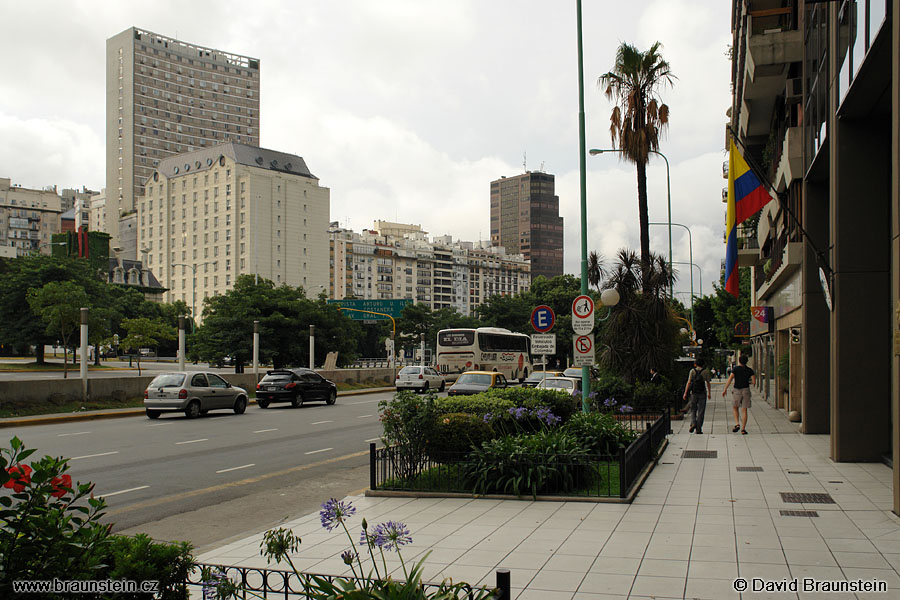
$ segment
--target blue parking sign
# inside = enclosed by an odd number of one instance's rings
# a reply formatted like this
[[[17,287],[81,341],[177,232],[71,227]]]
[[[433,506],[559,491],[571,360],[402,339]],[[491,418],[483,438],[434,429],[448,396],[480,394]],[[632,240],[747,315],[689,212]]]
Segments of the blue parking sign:
[[[549,306],[543,305],[536,307],[533,311],[531,317],[531,322],[534,329],[539,333],[545,333],[551,330],[555,323],[555,315],[553,311]]]

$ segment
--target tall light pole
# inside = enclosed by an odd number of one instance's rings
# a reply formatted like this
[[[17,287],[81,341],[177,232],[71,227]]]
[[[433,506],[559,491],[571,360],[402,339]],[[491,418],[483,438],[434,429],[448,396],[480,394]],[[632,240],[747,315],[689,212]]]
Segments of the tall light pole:
[[[651,149],[649,152],[656,154],[664,159],[666,166],[667,198],[667,213],[669,232],[669,270],[672,271],[672,233],[671,228],[673,224],[671,214],[671,199],[670,176],[670,171],[669,162],[666,156],[662,153],[656,150]],[[623,149],[592,149],[588,152],[593,156],[609,152],[623,152]],[[670,298],[673,294],[673,282],[670,282]]]
[[[692,248],[692,234],[690,229],[685,225],[678,223],[674,223],[670,220],[668,223],[662,222],[650,222],[649,225],[669,225],[670,241],[671,245],[671,226],[678,226],[683,228],[687,231],[689,238],[689,260],[693,265]],[[691,288],[693,291],[693,273],[692,269],[690,274],[691,282]],[[671,269],[671,255],[670,257],[670,271]],[[702,285],[701,287],[701,296],[702,294]]]
[[[192,264],[182,263],[172,263],[171,266],[180,266],[190,268],[192,272],[192,301],[191,305],[192,329],[192,333],[195,333],[196,313],[195,307],[196,293],[196,267],[211,264],[216,264],[218,261],[203,261],[205,262]]]
[[[693,276],[693,269],[695,266],[698,270],[700,287],[699,288],[699,294],[702,298],[702,270],[699,265],[697,265],[691,262],[676,261],[674,264],[683,265],[690,265],[691,269],[691,288],[690,292],[691,304],[691,322],[693,326],[694,320],[694,309],[693,305],[694,299]]]
[[[587,203],[586,180],[586,152],[585,129],[583,57],[582,28],[582,5],[581,0],[576,0],[577,24],[577,49],[579,104],[579,152],[580,186],[581,245],[581,294],[585,296],[588,292],[587,243]],[[582,412],[589,412],[588,397],[590,393],[590,367],[582,366]]]

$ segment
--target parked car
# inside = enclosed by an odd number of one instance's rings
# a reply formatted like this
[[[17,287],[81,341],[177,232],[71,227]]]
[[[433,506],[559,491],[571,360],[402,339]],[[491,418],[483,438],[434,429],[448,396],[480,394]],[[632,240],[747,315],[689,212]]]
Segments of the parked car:
[[[244,414],[249,399],[246,390],[232,385],[215,373],[207,372],[166,372],[156,376],[147,387],[144,394],[144,403],[147,416],[152,419],[157,419],[163,411],[183,411],[188,418],[195,418],[211,410],[222,409],[231,409],[237,414]]]
[[[581,379],[569,377],[549,377],[537,384],[536,389],[552,389],[566,393],[574,397],[580,397],[581,393],[582,383]]]
[[[469,371],[461,374],[453,385],[448,389],[448,396],[461,395],[470,395],[480,393],[493,388],[504,388],[508,387],[508,382],[503,374],[497,372],[475,371]]]
[[[397,390],[406,389],[414,389],[424,392],[430,389],[435,389],[440,392],[444,391],[446,383],[444,377],[433,368],[425,366],[406,366],[401,369],[396,376],[395,385]]]
[[[267,371],[266,375],[261,379],[256,388],[257,405],[265,410],[271,402],[290,402],[293,407],[299,407],[308,401],[323,401],[330,405],[335,404],[337,395],[337,385],[310,369],[297,368],[295,369],[279,369]]]
[[[580,379],[582,376],[582,367],[570,367],[565,369],[562,376],[576,378]],[[589,367],[590,378],[595,379],[599,377],[599,370],[595,367],[591,366],[593,367]]]
[[[534,387],[545,378],[545,373],[542,371],[536,371],[529,375],[524,381],[522,385],[526,387]],[[546,377],[555,377],[562,376],[563,372],[559,371],[548,370],[546,373]]]

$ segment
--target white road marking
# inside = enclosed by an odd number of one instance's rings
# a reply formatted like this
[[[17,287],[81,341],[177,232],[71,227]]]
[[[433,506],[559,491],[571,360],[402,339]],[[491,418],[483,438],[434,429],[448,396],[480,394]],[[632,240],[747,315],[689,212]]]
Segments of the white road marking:
[[[359,418],[366,418],[374,416],[370,414],[366,414],[368,415],[363,415],[356,417]]]
[[[378,442],[381,441],[381,438],[374,438],[365,440],[364,441],[368,443],[374,442]]]
[[[68,458],[71,462],[73,460],[77,460],[87,458],[97,457],[109,455],[118,454],[120,451],[113,451],[109,452],[95,454]]]
[[[330,420],[324,420],[326,421],[321,421],[310,423],[311,425],[315,425],[329,423],[334,422]]]
[[[172,425],[172,423],[156,423],[147,425],[149,427],[163,426]]]
[[[143,489],[150,487],[145,485],[139,487],[122,490],[106,494],[100,494],[100,496],[106,498],[117,495],[126,493]]]
[[[277,428],[273,428],[269,429],[265,429],[261,430],[253,431],[253,433],[260,433],[267,432],[276,431],[279,429]]]
[[[348,403],[348,404],[353,405],[369,403],[377,402],[380,400],[368,400],[364,401],[360,401]]]
[[[309,455],[319,453],[331,450],[333,450],[333,448],[326,448],[324,449],[317,450],[315,451],[307,452],[304,454]]]
[[[207,438],[201,438],[203,439],[198,439],[186,441],[178,442],[175,443],[176,445],[187,444],[205,441],[209,441],[208,440]]]
[[[62,434],[58,434],[58,437],[73,436],[78,435],[89,434],[92,432],[86,431],[81,431],[83,432],[68,433]]]
[[[217,474],[228,472],[255,466],[255,464],[248,464],[246,465],[224,469],[216,471]]]

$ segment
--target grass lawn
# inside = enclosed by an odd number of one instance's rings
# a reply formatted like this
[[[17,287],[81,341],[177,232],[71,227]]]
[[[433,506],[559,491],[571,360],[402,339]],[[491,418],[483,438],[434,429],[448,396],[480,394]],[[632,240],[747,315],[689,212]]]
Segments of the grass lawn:
[[[39,364],[35,362],[17,362],[15,363],[0,363],[0,371],[37,371],[35,372],[50,371],[55,372],[64,370],[63,363],[49,363]],[[116,368],[104,365],[97,366],[93,364],[88,365],[89,370],[102,370]],[[77,373],[79,370],[79,363],[73,365],[69,363],[69,371]]]
[[[49,404],[43,403],[33,406],[13,408],[0,408],[0,418],[19,417],[53,414],[65,414],[92,410],[109,409],[132,408],[143,407],[143,398],[139,398],[122,402],[107,401],[72,402],[61,404]]]

